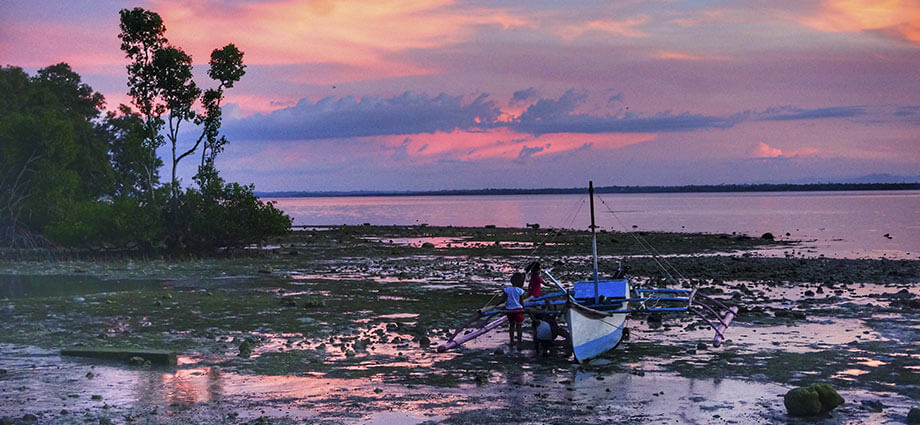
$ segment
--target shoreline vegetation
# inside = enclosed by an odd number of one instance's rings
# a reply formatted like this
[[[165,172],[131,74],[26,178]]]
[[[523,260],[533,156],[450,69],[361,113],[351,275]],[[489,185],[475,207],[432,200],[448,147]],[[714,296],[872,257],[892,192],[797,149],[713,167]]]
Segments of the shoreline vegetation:
[[[709,185],[657,186],[596,186],[594,192],[604,194],[619,193],[717,193],[758,192],[803,192],[826,191],[885,191],[920,190],[920,182],[911,183],[826,183],[804,184],[731,184]],[[287,191],[255,192],[256,196],[263,198],[314,197],[410,196],[450,196],[479,195],[531,195],[554,194],[582,194],[587,190],[583,187],[574,187],[570,188],[536,188],[532,189],[514,188],[414,191]]]
[[[254,185],[226,181],[219,175],[218,159],[229,141],[221,132],[222,104],[226,93],[245,75],[244,54],[232,42],[211,51],[206,82],[194,76],[191,56],[167,40],[165,23],[157,13],[139,8],[120,10],[121,50],[125,53],[129,102],[107,111],[104,97],[82,81],[68,64],[60,63],[43,68],[31,75],[17,66],[0,66],[0,88],[5,98],[0,103],[0,248],[18,252],[53,252],[118,249],[158,255],[183,255],[244,246],[290,231],[291,217],[254,196]],[[176,170],[180,162],[198,164],[190,186],[181,185]],[[169,158],[158,155],[168,146]],[[161,180],[160,172],[171,173]]]

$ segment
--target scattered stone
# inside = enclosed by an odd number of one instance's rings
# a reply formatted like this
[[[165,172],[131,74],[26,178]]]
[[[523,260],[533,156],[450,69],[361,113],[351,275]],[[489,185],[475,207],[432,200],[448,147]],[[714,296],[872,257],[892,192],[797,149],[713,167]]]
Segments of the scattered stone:
[[[807,317],[805,313],[800,311],[796,311],[784,309],[778,309],[773,311],[774,317],[781,318],[786,318],[798,320],[803,320]]]
[[[97,394],[95,394],[91,396],[91,400],[102,400],[102,396]]]
[[[909,424],[920,424],[920,408],[916,407],[912,407],[908,413],[906,423]]]
[[[761,239],[766,240],[774,240],[775,238],[773,234],[769,232],[765,233],[761,236]]]
[[[366,352],[367,348],[370,343],[370,340],[365,339],[361,339],[354,342],[353,347],[356,352]]]
[[[424,242],[421,246],[422,248],[431,249],[435,247],[436,246],[432,243],[430,242]]]
[[[239,345],[239,350],[238,357],[246,358],[250,357],[252,353],[253,345],[249,340],[242,340]]]
[[[100,417],[99,420],[99,424],[102,425],[111,425],[113,424],[112,420],[106,417]]]
[[[127,361],[129,365],[136,366],[143,366],[147,361],[142,357],[138,356],[134,356],[130,358]]]
[[[38,417],[35,415],[30,413],[26,413],[21,419],[20,423],[23,424],[32,424],[38,421]]]
[[[860,402],[864,409],[874,412],[882,412],[886,406],[882,403],[876,400],[864,400]]]

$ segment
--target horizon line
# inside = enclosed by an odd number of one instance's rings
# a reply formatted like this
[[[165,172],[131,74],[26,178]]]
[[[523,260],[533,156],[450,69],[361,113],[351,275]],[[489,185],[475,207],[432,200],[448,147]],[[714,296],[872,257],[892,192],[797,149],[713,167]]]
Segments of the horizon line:
[[[818,183],[782,184],[768,183],[685,185],[663,185],[595,186],[595,193],[715,193],[738,192],[768,192],[827,191],[920,190],[920,178],[913,182],[891,183]],[[588,187],[569,187],[565,188],[502,188],[419,190],[362,190],[340,191],[299,191],[295,190],[279,191],[256,191],[255,196],[270,198],[305,197],[384,196],[451,196],[474,195],[525,195],[548,194],[576,194],[586,192]]]

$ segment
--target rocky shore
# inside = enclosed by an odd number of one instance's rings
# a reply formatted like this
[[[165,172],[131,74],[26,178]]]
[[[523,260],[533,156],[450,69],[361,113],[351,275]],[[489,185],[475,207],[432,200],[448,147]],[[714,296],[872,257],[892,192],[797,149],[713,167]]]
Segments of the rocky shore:
[[[512,271],[537,258],[563,283],[584,277],[590,268],[588,233],[565,230],[399,226],[337,226],[301,230],[283,239],[206,258],[167,260],[108,254],[105,259],[0,260],[0,419],[6,423],[387,423],[519,423],[522,417],[540,418],[540,422],[647,423],[691,421],[702,423],[797,421],[786,416],[782,395],[794,387],[829,382],[847,402],[818,419],[818,423],[905,422],[912,402],[920,398],[920,260],[844,259],[801,256],[798,242],[760,236],[635,232],[598,234],[601,270],[613,270],[622,262],[640,285],[693,285],[742,309],[722,348],[711,348],[712,331],[690,316],[633,317],[631,339],[603,358],[582,366],[561,354],[547,361],[534,359],[532,350],[508,351],[504,331],[481,339],[457,352],[436,355],[432,349],[474,310],[490,302]],[[60,350],[92,347],[168,350],[178,353],[178,365],[165,367],[63,357]],[[663,261],[680,273],[668,275],[657,264]]]

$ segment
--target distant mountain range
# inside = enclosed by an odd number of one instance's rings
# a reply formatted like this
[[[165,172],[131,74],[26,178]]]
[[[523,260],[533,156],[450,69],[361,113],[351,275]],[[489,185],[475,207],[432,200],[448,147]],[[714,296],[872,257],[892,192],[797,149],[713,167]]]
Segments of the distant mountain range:
[[[862,190],[920,190],[920,176],[913,177],[884,174],[872,174],[864,176],[837,180],[833,182],[821,181],[822,179],[804,179],[791,183],[722,184],[718,185],[650,186],[600,186],[595,188],[596,193],[674,193],[689,192],[693,193],[710,192],[779,192],[802,191],[839,191]],[[585,192],[585,187],[575,187],[571,188],[543,188],[529,189],[515,188],[459,190],[413,191],[299,191],[255,192],[258,197],[324,197],[347,196],[430,196],[485,195],[546,194],[560,194],[581,193]]]

